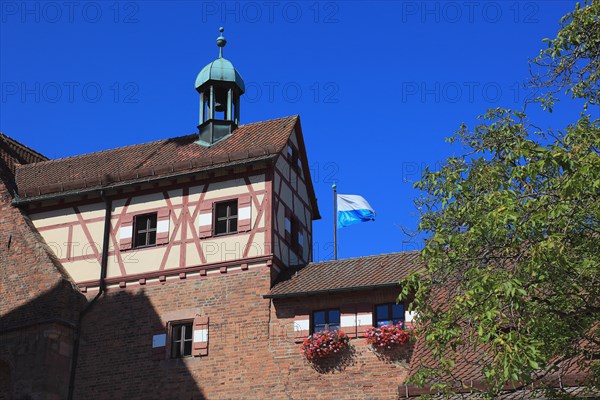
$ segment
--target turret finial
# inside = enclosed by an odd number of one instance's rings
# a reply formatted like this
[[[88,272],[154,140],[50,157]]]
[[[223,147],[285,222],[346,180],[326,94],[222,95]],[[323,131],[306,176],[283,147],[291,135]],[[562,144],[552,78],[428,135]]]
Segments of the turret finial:
[[[217,39],[216,41],[217,45],[219,48],[219,58],[222,58],[223,56],[223,47],[227,44],[227,40],[223,37],[224,28],[222,27],[219,28],[220,35]]]

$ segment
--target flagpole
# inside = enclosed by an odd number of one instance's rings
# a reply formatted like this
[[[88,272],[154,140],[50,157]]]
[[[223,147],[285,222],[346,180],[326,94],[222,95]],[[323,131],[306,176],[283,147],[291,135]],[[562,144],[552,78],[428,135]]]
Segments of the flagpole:
[[[334,237],[334,260],[337,260],[337,187],[335,183],[335,181],[332,186],[333,192],[333,199],[334,203],[333,212]]]

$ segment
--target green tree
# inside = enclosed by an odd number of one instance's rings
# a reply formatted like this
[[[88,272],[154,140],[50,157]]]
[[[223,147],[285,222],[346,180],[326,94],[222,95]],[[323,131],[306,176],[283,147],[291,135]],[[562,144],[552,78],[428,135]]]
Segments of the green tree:
[[[489,110],[480,119],[480,123],[471,129],[463,124],[449,141],[460,143],[466,147],[464,156],[450,158],[436,171],[426,170],[416,187],[423,192],[417,203],[420,213],[419,231],[428,237],[421,253],[426,269],[403,281],[402,300],[414,293],[413,308],[418,311],[417,329],[438,362],[433,368],[421,368],[411,379],[413,383],[436,382],[436,387],[448,390],[457,355],[467,347],[489,355],[483,359],[482,369],[492,397],[506,384],[527,383],[553,372],[567,360],[574,360],[590,372],[589,387],[600,388],[600,123],[598,106],[600,102],[600,1],[591,0],[563,17],[556,39],[545,39],[548,45],[532,63],[531,88],[536,102],[549,112],[558,111],[560,94],[582,106],[580,118],[559,132],[543,131],[531,124],[525,112],[497,108]]]

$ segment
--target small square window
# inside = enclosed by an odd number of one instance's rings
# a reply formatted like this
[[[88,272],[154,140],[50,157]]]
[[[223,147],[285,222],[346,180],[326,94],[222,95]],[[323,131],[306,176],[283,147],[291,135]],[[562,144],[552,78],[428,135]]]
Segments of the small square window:
[[[312,333],[324,331],[335,331],[339,330],[340,326],[340,311],[337,309],[330,309],[328,310],[322,310],[313,312],[313,320]]]
[[[192,322],[182,322],[178,323],[171,324],[171,358],[177,358],[188,357],[192,355],[193,330],[192,326]]]
[[[215,231],[215,235],[219,235],[235,233],[237,232],[238,213],[238,205],[237,200],[233,200],[215,204],[215,219],[214,223]]]
[[[139,215],[135,217],[134,224],[134,231],[135,235],[134,244],[134,248],[140,248],[145,247],[152,246],[156,244],[157,225],[157,213],[151,213],[149,214]]]
[[[404,322],[404,304],[388,303],[387,304],[383,304],[375,306],[375,319],[374,317],[375,326],[390,325],[395,325]]]

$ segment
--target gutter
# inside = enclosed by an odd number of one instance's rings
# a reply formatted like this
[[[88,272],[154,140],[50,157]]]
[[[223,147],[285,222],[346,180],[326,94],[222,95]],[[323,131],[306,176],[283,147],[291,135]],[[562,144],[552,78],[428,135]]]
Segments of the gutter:
[[[110,232],[111,222],[112,202],[107,198],[104,190],[100,190],[100,195],[105,203],[105,216],[103,238],[103,243],[101,261],[101,266],[99,290],[95,297],[89,302],[79,315],[78,321],[75,327],[73,346],[73,351],[71,361],[71,367],[67,400],[73,400],[76,374],[77,365],[79,353],[80,341],[82,322],[84,317],[92,308],[101,295],[105,292],[106,285],[105,281],[107,273],[107,268]]]

